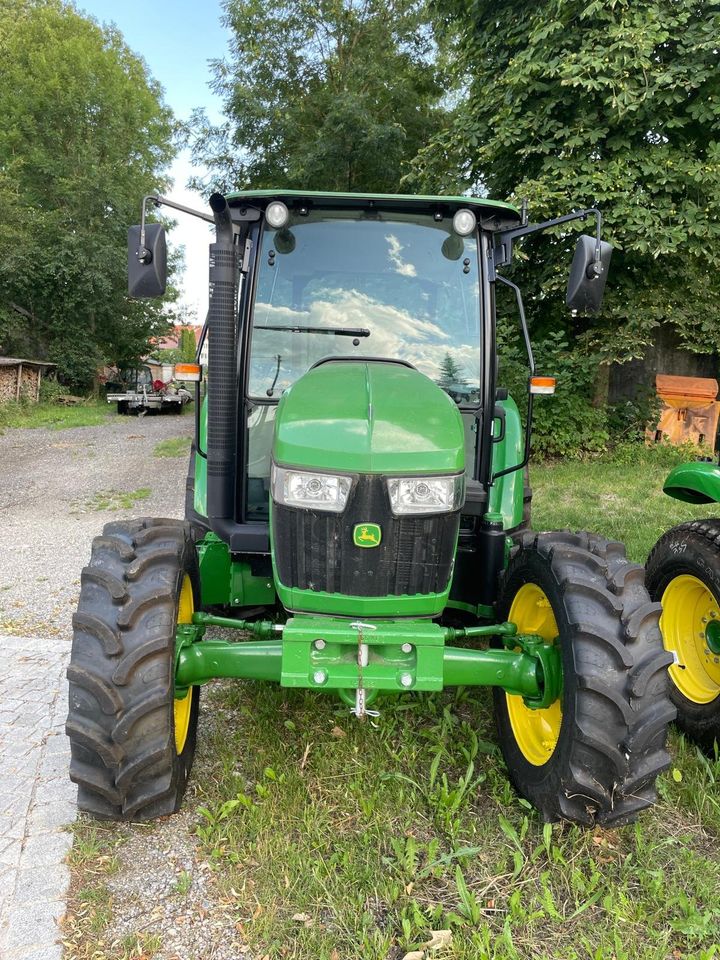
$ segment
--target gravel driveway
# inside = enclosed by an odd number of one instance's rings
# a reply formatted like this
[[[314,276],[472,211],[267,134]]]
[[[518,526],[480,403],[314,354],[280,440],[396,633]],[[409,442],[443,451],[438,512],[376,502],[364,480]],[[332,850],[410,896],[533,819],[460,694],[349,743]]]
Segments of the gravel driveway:
[[[91,540],[108,520],[141,515],[177,517],[182,515],[187,458],[157,458],[152,453],[159,440],[191,434],[193,419],[189,416],[112,417],[104,426],[60,430],[40,429],[10,430],[0,437],[0,642],[6,661],[0,679],[0,953],[3,960],[55,960],[61,956],[56,920],[63,914],[69,872],[62,862],[71,844],[71,835],[61,828],[74,818],[74,788],[66,777],[69,759],[64,724],[67,707],[64,673],[71,643],[71,617],[79,589],[80,571],[89,558]],[[126,495],[137,494],[137,502],[131,503]]]

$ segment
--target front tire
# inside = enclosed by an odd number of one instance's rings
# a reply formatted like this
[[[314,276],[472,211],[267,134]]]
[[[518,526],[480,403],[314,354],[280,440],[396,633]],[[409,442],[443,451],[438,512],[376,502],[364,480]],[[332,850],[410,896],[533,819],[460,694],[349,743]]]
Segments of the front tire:
[[[667,727],[675,712],[667,696],[667,666],[672,660],[663,648],[658,627],[660,606],[651,602],[644,585],[644,568],[627,561],[622,544],[584,533],[525,533],[504,575],[499,604],[500,618],[516,622],[520,634],[536,634],[561,645],[563,693],[547,710],[530,710],[520,698],[496,688],[494,693],[499,742],[512,780],[519,792],[536,806],[546,821],[565,819],[586,825],[627,823],[656,800],[655,779],[670,763],[665,747]]]
[[[660,622],[664,643],[675,660],[669,671],[671,683],[670,696],[677,709],[677,725],[706,751],[713,752],[715,741],[720,742],[720,519],[689,521],[673,528],[661,537],[649,555],[646,566],[648,587],[652,597],[662,603],[663,611]]]
[[[79,605],[73,618],[74,636],[67,676],[70,683],[66,731],[71,743],[70,777],[78,786],[78,808],[100,819],[148,820],[178,811],[194,757],[199,704],[199,687],[191,688],[184,699],[174,698],[175,637],[177,624],[191,621],[199,582],[195,552],[188,524],[179,521],[149,519],[107,524],[93,543],[90,563],[82,572]]]

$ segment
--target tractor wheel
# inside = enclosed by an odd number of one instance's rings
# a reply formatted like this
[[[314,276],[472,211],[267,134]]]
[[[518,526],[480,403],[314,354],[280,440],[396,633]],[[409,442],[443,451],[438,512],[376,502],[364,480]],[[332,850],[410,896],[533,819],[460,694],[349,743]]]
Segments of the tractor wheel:
[[[689,736],[705,749],[712,751],[716,740],[720,743],[720,519],[708,519],[688,522],[675,527],[661,537],[651,552],[647,562],[647,583],[652,597],[662,603],[661,629],[666,649],[671,652],[675,661],[669,671],[671,682],[670,696],[678,711],[677,724]]]
[[[670,762],[665,748],[667,726],[676,713],[668,697],[667,666],[672,660],[663,648],[658,626],[660,606],[651,602],[644,585],[644,568],[627,561],[622,544],[584,533],[556,532],[524,535],[503,578],[499,607],[500,618],[516,623],[520,634],[535,634],[561,645],[562,690],[557,700],[546,709],[530,710],[521,697],[494,690],[500,745],[513,782],[520,793],[533,803],[547,821],[566,819],[587,825],[626,823],[655,800],[655,778]]]
[[[195,597],[199,595],[196,557],[188,524],[175,520],[146,519],[108,524],[93,543],[90,564],[82,570],[80,601],[73,619],[74,637],[67,675],[69,682],[69,713],[66,728],[71,744],[70,778],[78,785],[78,807],[100,819],[148,820],[178,811],[194,756],[199,703],[199,687],[192,687],[183,700],[174,697],[175,625],[191,622]]]
[[[117,401],[117,415],[128,415],[128,401]]]

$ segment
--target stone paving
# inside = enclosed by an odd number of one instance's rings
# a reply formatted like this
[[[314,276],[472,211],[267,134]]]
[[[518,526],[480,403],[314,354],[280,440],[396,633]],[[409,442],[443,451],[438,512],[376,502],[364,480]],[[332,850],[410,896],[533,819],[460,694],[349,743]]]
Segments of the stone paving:
[[[187,458],[163,459],[152,456],[156,443],[166,437],[188,435],[192,429],[191,417],[115,418],[98,428],[11,430],[0,436],[0,648],[3,657],[0,678],[0,960],[62,960],[59,921],[64,913],[69,874],[65,860],[73,839],[68,827],[75,818],[75,786],[68,780],[69,748],[63,729],[67,710],[65,670],[71,645],[71,615],[78,594],[80,572],[89,557],[91,541],[106,522],[132,516],[181,516]],[[99,510],[95,498],[100,490],[132,491],[140,487],[150,488],[150,495],[130,511]]]
[[[4,761],[0,784],[0,958],[6,960],[61,960],[57,922],[64,912],[64,898],[68,881],[68,868],[63,862],[71,846],[72,834],[62,828],[75,818],[75,789],[66,776],[69,758],[64,726],[66,712],[65,651],[61,648],[39,653],[28,652],[42,647],[37,638],[0,635],[0,645],[10,670],[0,678],[0,752]]]

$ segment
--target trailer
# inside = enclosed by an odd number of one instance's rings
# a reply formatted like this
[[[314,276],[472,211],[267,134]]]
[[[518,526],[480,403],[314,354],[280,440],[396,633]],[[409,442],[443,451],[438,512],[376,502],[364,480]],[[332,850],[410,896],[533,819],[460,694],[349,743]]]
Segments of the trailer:
[[[176,386],[171,380],[168,384],[161,380],[153,379],[152,371],[148,363],[141,366],[123,370],[120,375],[120,382],[108,384],[107,402],[117,404],[117,413],[123,415],[133,413],[144,414],[151,411],[160,412],[181,413],[183,406],[192,401],[192,395],[186,389]]]

